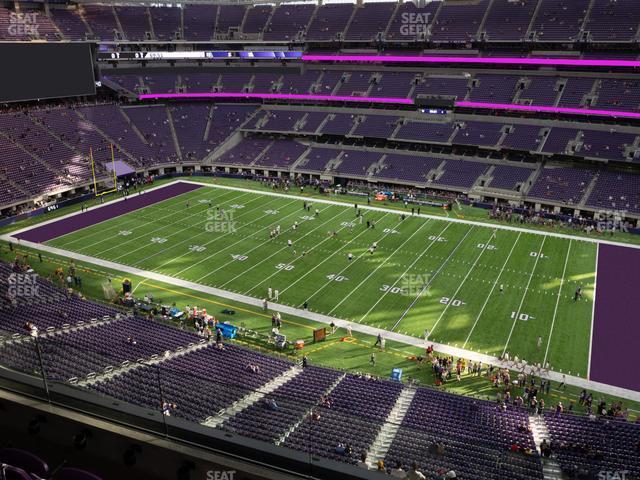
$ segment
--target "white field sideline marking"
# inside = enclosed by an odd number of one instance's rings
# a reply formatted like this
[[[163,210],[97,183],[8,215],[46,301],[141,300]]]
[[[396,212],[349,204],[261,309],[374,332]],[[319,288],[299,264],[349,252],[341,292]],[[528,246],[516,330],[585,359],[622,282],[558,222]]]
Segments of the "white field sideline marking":
[[[0,235],[0,239],[29,248],[37,249],[55,255],[68,257],[77,261],[171,285],[250,305],[262,310],[262,299],[242,295],[213,287],[175,278],[162,274],[101,259],[51,246],[23,240],[19,242],[9,234]],[[280,312],[286,315],[303,318],[328,325],[334,322],[338,328],[345,328],[350,325],[352,330],[361,333],[375,337],[379,334],[384,334],[387,341],[395,341],[422,349],[425,345],[424,339],[389,331],[364,324],[360,324],[314,312],[276,303],[269,303],[270,310]],[[565,374],[567,384],[577,387],[640,402],[640,392],[592,381],[576,376]],[[493,365],[500,368],[512,368],[512,365],[495,357],[447,345],[430,342],[438,352],[451,356],[458,357]],[[556,382],[562,381],[563,373],[543,370],[540,376]]]
[[[543,366],[546,365],[547,359],[554,328],[558,308],[561,296],[562,288],[564,284],[564,280],[571,249],[572,242],[570,239],[567,254],[565,260],[559,288],[556,302],[552,319],[552,322],[549,335],[544,358],[542,364]]]
[[[505,261],[502,266],[500,271],[494,282],[490,291],[486,298],[484,303],[474,322],[470,331],[462,347],[464,350],[472,334],[475,329],[478,322],[482,315],[497,284],[500,279],[517,244],[522,234],[523,233],[519,232],[517,237],[511,248],[509,253]]]
[[[589,350],[587,372],[587,378],[590,379],[591,366],[591,362],[593,343],[593,337],[595,317],[595,312],[597,284],[598,256],[599,258],[599,246],[597,246],[596,251],[595,272],[593,292],[592,318],[591,323],[591,328],[589,344]]]
[[[508,346],[516,325],[529,288],[532,279],[539,260],[541,256],[544,245],[547,237],[543,237],[543,241],[542,242],[539,250],[532,270],[524,292],[519,305],[508,337],[506,342],[501,356],[504,356],[507,350]]]
[[[470,275],[475,268],[478,262],[482,256],[485,252],[491,241],[493,237],[493,232],[491,236],[486,242],[479,255],[478,255],[460,284],[451,297],[453,299],[455,299]],[[434,325],[432,326],[430,335],[432,335],[440,321],[441,321],[451,304],[451,300],[450,302],[446,304],[444,308]]]
[[[423,222],[416,231],[409,236],[406,240],[389,255],[371,272],[337,304],[327,313],[330,315],[348,298],[356,291],[383,266],[407,243],[419,232],[421,231],[424,226],[430,224],[430,222]]]
[[[496,230],[500,230],[531,234],[555,238],[579,240],[590,243],[599,244],[605,244],[640,249],[640,245],[592,238],[582,236],[565,234],[536,230],[478,221],[424,214],[414,214],[413,217],[428,218],[435,220],[471,225],[480,226]],[[313,197],[307,197],[275,192],[265,192],[257,190],[238,187],[211,184],[198,182],[191,180],[179,180],[185,183],[191,183],[212,188],[226,189],[230,190],[256,192],[263,195],[274,196],[285,198],[295,198],[312,203],[319,203],[335,205],[349,206],[353,207],[353,203],[330,200]],[[363,205],[358,204],[360,209],[391,213],[397,215],[408,214],[403,211],[390,209],[382,207]]]
[[[138,259],[132,264],[139,265],[144,262],[155,256],[165,254],[180,245],[193,242],[202,235],[211,233],[205,229],[201,232],[200,232],[188,237],[188,238],[159,251],[140,259]],[[233,221],[244,216],[256,213],[256,211],[271,204],[273,200],[270,200],[266,203],[262,203],[256,207],[245,210],[241,214],[236,217],[234,215]],[[155,269],[161,268],[193,252],[187,250],[187,251],[179,255],[168,260],[157,267]],[[230,231],[218,237],[216,237],[202,244],[203,248],[216,241],[221,239],[234,232],[230,230]],[[262,217],[242,225],[241,228],[251,225]],[[216,220],[211,218],[207,211],[207,222]],[[255,200],[259,200],[259,198],[248,200],[245,206],[251,203]],[[193,224],[194,227],[200,224],[201,222]]]
[[[88,234],[64,243],[60,244],[60,248],[66,248],[78,242],[85,241],[95,235],[103,235],[104,239],[92,243],[91,247],[112,239],[113,238],[105,233],[114,230],[118,230],[123,228],[130,223],[135,223],[136,227],[132,227],[132,231],[143,228],[154,222],[152,221],[142,221],[138,218],[130,218],[116,225],[102,229],[96,232]],[[143,211],[150,207],[158,207],[167,200],[170,204],[179,203],[186,199],[180,198],[182,194],[163,200],[121,215],[116,216],[106,220],[108,221],[128,216],[131,213]],[[192,199],[196,201],[200,195],[206,193],[199,190],[194,190],[185,194],[194,192],[199,193]],[[77,232],[79,230],[75,230],[55,238],[55,241],[59,239]],[[171,217],[175,212],[157,218],[160,220]],[[90,228],[95,225],[91,225],[84,228]]]
[[[378,299],[360,319],[359,322],[362,322],[373,310],[386,296],[392,288],[396,286],[397,284],[409,271],[424,255],[436,242],[438,237],[441,237],[445,232],[452,224],[448,224],[441,232],[434,236],[433,240],[429,244],[417,257],[404,271],[394,282],[391,286],[391,288],[384,292]]]
[[[253,237],[260,232],[269,228],[271,228],[290,216],[298,213],[298,210],[296,210],[280,218],[264,227],[257,230],[247,237],[244,237],[237,241],[224,247],[194,263],[177,272],[174,276],[178,276],[194,267],[195,266],[200,264],[231,248],[236,245],[245,241],[249,238]],[[298,200],[293,200],[280,208],[286,208],[293,203],[294,203]],[[219,270],[220,268],[219,268],[209,273],[213,273]]]
[[[220,286],[221,288],[239,278],[255,268],[268,260],[284,251],[289,249],[293,249],[293,245],[291,246],[285,246],[276,251],[232,278],[228,280]],[[338,217],[346,213],[347,209],[340,211],[332,217],[311,230],[301,237],[295,241],[297,242],[300,241],[309,235],[325,225],[331,222]],[[266,244],[268,240],[244,253],[245,255]],[[328,209],[324,209],[321,211],[325,211]],[[234,262],[232,260],[227,263]],[[290,230],[288,228],[285,232]],[[295,242],[292,243],[295,245]]]
[[[413,217],[428,218],[436,220],[480,226],[497,230],[509,231],[565,239],[581,240],[588,243],[621,246],[629,248],[640,249],[640,245],[621,242],[617,242],[601,239],[596,239],[583,236],[541,231],[492,223],[455,218],[448,218],[440,216],[425,214],[414,214]],[[293,198],[312,203],[348,206],[353,204],[349,202],[342,202],[312,197],[307,197],[267,191],[199,182],[192,180],[182,179],[145,190],[145,193],[179,183],[188,183],[204,187],[260,194],[261,195],[285,198]],[[67,214],[13,231],[9,236],[13,238],[17,234],[67,218],[82,214],[78,211]],[[364,205],[358,205],[361,209],[401,215],[407,212],[380,207]],[[90,207],[90,211],[113,203],[122,202],[122,198],[109,201],[102,205]]]
[[[150,236],[167,229],[167,227],[163,225],[137,236],[123,242],[118,245],[108,248],[95,254],[97,256],[101,256],[107,252],[137,240]],[[148,244],[144,244],[132,250],[127,251],[113,258],[117,260],[127,255],[148,247]],[[200,216],[207,211],[206,207],[203,211],[199,209],[193,213],[183,217],[182,216],[182,221],[193,217]],[[183,233],[184,229],[176,229],[175,232],[166,236],[167,239]],[[191,227],[192,228],[210,221],[206,218],[202,221],[194,223]],[[221,204],[225,204],[232,201],[237,201],[246,195],[246,194],[239,197],[235,197],[224,202]],[[153,221],[146,223],[145,226],[155,222]],[[176,215],[173,211],[169,216]],[[260,200],[257,196],[254,200]],[[166,217],[161,217],[161,219],[168,218]]]
[[[330,255],[300,276],[292,283],[284,289],[280,290],[280,294],[282,294],[318,268],[335,255],[342,251],[359,237],[369,230],[365,229],[358,234],[341,247],[337,249],[332,253]],[[381,222],[389,213],[385,214],[376,221],[376,223]]]
[[[284,270],[276,270],[276,271],[267,277],[266,277],[250,288],[243,293],[246,295],[257,287],[276,275],[282,272]],[[309,249],[305,251],[307,255],[308,254],[321,245],[328,241],[332,240],[332,237],[327,237]],[[295,263],[295,262],[303,257],[300,255],[287,263],[291,264]],[[350,225],[344,225],[336,231],[336,233],[340,232],[348,227]],[[365,230],[361,233],[363,233],[367,230]]]
[[[391,331],[395,330],[404,318],[417,302],[421,296],[423,292],[427,290],[437,276],[442,270],[449,261],[460,246],[470,233],[476,226],[472,226],[466,233],[461,240],[457,243],[455,247],[438,269],[429,279],[422,288],[415,298],[403,313],[391,329]]]
[[[365,256],[367,251],[365,250],[353,260],[350,262],[336,274],[334,278],[341,275],[360,259]],[[328,286],[332,284],[335,280],[330,279],[306,299],[307,302],[317,295],[321,291]],[[377,241],[379,243],[391,234],[391,230],[395,230],[403,222],[399,222],[393,226],[392,229],[389,229],[388,233],[384,233]]]

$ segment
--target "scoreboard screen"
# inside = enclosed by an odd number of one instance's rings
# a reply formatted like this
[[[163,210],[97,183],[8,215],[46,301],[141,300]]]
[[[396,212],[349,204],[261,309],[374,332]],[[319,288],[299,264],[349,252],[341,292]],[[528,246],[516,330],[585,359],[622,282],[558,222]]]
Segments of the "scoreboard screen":
[[[0,102],[9,102],[89,95],[95,95],[95,80],[91,44],[87,43],[32,43],[0,43],[0,56],[3,66],[0,78]]]

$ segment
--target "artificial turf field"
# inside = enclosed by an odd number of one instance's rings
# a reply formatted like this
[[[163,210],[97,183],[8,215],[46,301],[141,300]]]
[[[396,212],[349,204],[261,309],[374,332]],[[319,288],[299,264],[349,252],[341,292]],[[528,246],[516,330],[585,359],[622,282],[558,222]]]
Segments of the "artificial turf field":
[[[532,233],[522,233],[492,228],[407,215],[403,221],[397,213],[362,209],[363,221],[358,220],[354,206],[313,203],[310,211],[303,210],[303,199],[269,196],[256,192],[205,187],[51,240],[47,244],[68,250],[260,298],[266,297],[268,287],[279,291],[279,303],[300,306],[306,301],[310,310],[421,337],[428,330],[432,341],[499,356],[506,351],[531,363],[548,362],[552,368],[584,377],[587,372],[591,332],[597,244]],[[579,285],[584,297],[576,303],[572,298]],[[280,224],[281,234],[272,239],[268,233]],[[373,241],[379,244],[373,255],[368,252]],[[366,229],[366,221],[375,222],[375,228]]]

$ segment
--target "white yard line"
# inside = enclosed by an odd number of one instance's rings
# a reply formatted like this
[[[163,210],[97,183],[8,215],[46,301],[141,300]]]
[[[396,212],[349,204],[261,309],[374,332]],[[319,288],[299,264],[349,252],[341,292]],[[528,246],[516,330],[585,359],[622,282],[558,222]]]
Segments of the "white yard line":
[[[562,288],[564,284],[564,280],[571,249],[572,243],[570,239],[567,254],[565,260],[561,279],[553,315],[552,322],[550,330],[547,344],[544,357],[542,364],[543,368],[546,365],[552,337],[554,329],[557,313],[558,308],[561,296]]]
[[[295,241],[291,247],[287,245],[281,248],[262,260],[248,268],[242,272],[232,278],[228,280],[220,286],[221,288],[239,278],[243,276],[248,272],[270,259],[284,251],[287,250],[293,249],[296,242],[301,240],[325,225],[331,222],[344,213],[348,210],[342,210],[332,217],[319,225]],[[244,253],[245,255],[268,243],[268,241],[266,241],[261,244]],[[326,211],[328,209],[323,209],[322,212]],[[227,263],[231,263],[231,261]]]
[[[520,303],[515,315],[514,321],[511,328],[509,335],[506,342],[501,356],[504,356],[507,350],[508,346],[516,325],[529,289],[531,281],[539,260],[541,256],[544,245],[547,237],[543,237],[543,240],[535,260],[533,268],[529,276],[529,280],[528,281]]]
[[[478,322],[481,317],[498,282],[501,277],[518,242],[522,234],[523,233],[519,233],[515,241],[512,246],[510,251],[505,261],[502,266],[500,271],[494,282],[490,291],[486,298],[484,303],[474,322],[474,323],[462,347],[465,348],[472,334],[475,329]]]
[[[244,237],[237,241],[224,247],[194,263],[177,272],[174,276],[178,277],[195,266],[200,264],[231,248],[236,245],[245,241],[249,238],[253,237],[262,231],[272,227],[280,223],[285,219],[291,216],[300,213],[296,210],[278,219],[264,227],[257,230],[247,237]],[[209,275],[217,271],[223,267],[219,267],[197,281],[199,281]],[[281,207],[285,208],[298,200],[294,200]]]
[[[484,246],[465,276],[458,286],[454,293],[450,300],[456,299],[458,294],[461,290],[466,281],[476,266],[478,262],[487,249],[493,237],[493,232],[492,235],[485,243]],[[451,301],[446,304],[444,308],[434,325],[431,327],[431,331],[430,335],[432,335],[438,325],[448,310],[449,306],[451,305]]]
[[[56,255],[72,258],[78,262],[93,264],[103,268],[109,269],[202,293],[223,298],[253,306],[262,309],[262,300],[223,290],[213,287],[175,278],[162,274],[104,260],[54,247],[24,240],[18,243],[24,247],[38,249]],[[269,302],[270,310],[278,311],[285,315],[299,317],[328,325],[334,322],[339,329],[350,326],[354,331],[375,337],[379,334],[384,335],[387,341],[394,341],[419,348],[424,348],[424,339],[389,331],[364,324],[352,324],[350,321],[286,305]],[[640,392],[588,380],[583,378],[552,371],[542,371],[541,376],[556,382],[561,382],[566,376],[566,383],[577,387],[604,393],[640,403]],[[447,345],[431,342],[434,346],[435,350],[444,354],[492,365],[502,368],[511,368],[512,365],[495,357]],[[6,234],[0,236],[2,240],[18,244],[17,240],[10,235]]]
[[[407,243],[426,225],[430,222],[425,222],[398,247],[389,255],[368,275],[337,304],[327,313],[330,315],[348,298],[356,291],[383,266]]]
[[[112,239],[112,237],[105,234],[112,230],[119,230],[130,223],[136,223],[136,227],[132,227],[132,231],[143,228],[154,221],[145,221],[138,218],[130,218],[122,223],[93,232],[71,240],[58,245],[62,248],[66,248],[78,242],[86,242],[90,238],[96,235],[100,235],[104,237],[103,239],[92,243],[91,246],[94,246]],[[96,225],[118,218],[125,217],[133,213],[150,208],[157,207],[166,201],[184,201],[184,198],[180,198],[183,194],[175,196],[129,212],[107,219],[97,224],[91,225],[84,228],[91,228]],[[170,217],[176,213],[172,212],[167,215],[160,216],[156,219],[162,220]],[[74,234],[77,230],[68,233],[55,238],[55,240]],[[193,193],[191,192],[205,193],[202,188],[201,190],[194,190],[184,193]],[[194,200],[197,201],[198,194]]]
[[[95,256],[101,256],[105,253],[114,249],[120,249],[126,244],[157,234],[157,232],[162,232],[168,229],[167,225],[163,225],[152,230],[127,240],[109,248],[96,253]],[[205,212],[205,219],[202,221],[194,223],[191,227],[192,228],[210,221],[206,215],[207,208],[203,210],[199,210],[180,219],[185,220],[196,216],[200,216]],[[132,250],[129,250],[118,256],[113,258],[113,260],[117,260],[127,255],[148,247],[148,244],[144,244]],[[167,239],[183,233],[185,231],[180,228],[176,228],[174,233],[170,234],[163,238]],[[244,194],[221,203],[221,205],[232,201],[235,202],[248,194]],[[161,217],[160,220],[171,216],[175,216],[175,212],[174,212],[165,217]],[[147,226],[154,221],[150,221],[143,226]],[[261,199],[257,196],[255,199],[248,201],[259,200]]]
[[[285,270],[276,270],[276,271],[267,277],[266,277],[250,288],[243,293],[246,295],[257,287],[270,279],[275,276],[284,271]],[[308,250],[306,250],[306,254],[308,254],[326,242],[334,239],[328,236],[320,242],[312,247]],[[288,263],[292,264],[304,257],[299,255]],[[337,233],[349,227],[349,225],[344,225],[339,229],[335,232]],[[344,247],[340,247],[339,250]]]
[[[593,345],[593,338],[595,317],[596,295],[598,263],[599,251],[599,246],[597,246],[596,251],[595,271],[594,275],[593,298],[592,312],[591,327],[589,345],[588,365],[587,370],[587,379],[590,379],[591,366],[591,362]]]
[[[414,217],[427,218],[438,220],[486,227],[491,229],[533,234],[548,237],[578,240],[595,244],[604,244],[629,248],[640,249],[640,245],[618,242],[575,235],[564,234],[510,226],[493,223],[432,215],[426,214],[415,214]],[[204,187],[244,192],[284,198],[293,198],[310,203],[327,204],[345,206],[353,206],[349,203],[313,197],[307,197],[275,192],[213,184],[184,179],[168,183],[147,189],[145,193],[179,183],[188,183]],[[81,214],[81,212],[74,212],[10,232],[11,236],[70,217]],[[401,215],[407,212],[380,207],[365,205],[358,205],[361,209]],[[98,206],[90,207],[91,210],[122,201],[124,199],[115,199]]]
[[[141,259],[137,259],[133,264],[138,265],[155,256],[165,254],[170,250],[180,245],[190,242],[195,242],[195,240],[202,235],[211,234],[205,228],[203,232],[198,233],[186,239]],[[256,207],[245,210],[237,217],[234,216],[232,221],[235,222],[237,219],[250,214],[254,214],[258,210],[271,204],[272,200],[265,204],[261,204]],[[156,268],[156,270],[194,252],[188,251],[163,263]],[[221,239],[234,232],[230,230],[230,231],[218,237],[216,237],[204,243],[202,246],[205,247],[213,242]],[[244,227],[251,225],[262,218],[261,216],[260,218],[241,226]],[[207,221],[210,222],[216,221],[215,218],[211,218],[207,213]],[[254,201],[255,200],[261,200],[258,198],[249,200],[245,206]],[[194,226],[198,225],[200,223],[196,223]]]
[[[482,226],[496,230],[501,230],[522,233],[528,233],[548,237],[567,239],[579,240],[590,243],[599,244],[605,244],[640,249],[640,245],[592,238],[581,236],[542,231],[493,223],[449,217],[449,218],[434,215],[424,214],[414,214],[413,217],[428,218],[436,220],[458,223],[469,225]],[[179,180],[182,182],[206,186],[213,188],[255,192],[265,195],[286,198],[295,198],[312,203],[318,203],[353,207],[353,203],[342,202],[331,200],[312,197],[307,197],[275,192],[263,192],[258,190],[236,187],[203,183],[190,180]],[[396,210],[380,207],[365,205],[357,205],[363,210],[367,210],[392,213],[398,215],[408,215],[405,211]]]
[[[326,262],[335,255],[342,251],[359,237],[364,234],[368,231],[367,229],[363,230],[344,245],[338,249],[337,249],[322,261],[318,263],[312,268],[306,271],[303,275],[299,276],[296,280],[284,289],[280,290],[280,294],[282,294],[290,288],[295,285],[304,278]],[[376,222],[382,221],[388,214],[385,214],[378,220]]]
[[[429,280],[423,286],[414,299],[410,304],[404,311],[391,329],[391,331],[394,331],[408,313],[414,306],[422,295],[429,287],[437,276],[442,270],[452,257],[462,243],[467,237],[470,233],[476,226],[472,226],[466,233],[461,240],[457,243],[455,247],[438,269],[434,274],[430,276]]]
[[[360,318],[359,322],[362,322],[373,310],[386,296],[408,272],[424,255],[437,241],[437,238],[443,235],[446,230],[452,225],[449,224],[438,234],[434,236],[433,240],[431,242],[420,254],[403,272],[394,282],[391,286],[391,288],[385,291],[363,316]]]

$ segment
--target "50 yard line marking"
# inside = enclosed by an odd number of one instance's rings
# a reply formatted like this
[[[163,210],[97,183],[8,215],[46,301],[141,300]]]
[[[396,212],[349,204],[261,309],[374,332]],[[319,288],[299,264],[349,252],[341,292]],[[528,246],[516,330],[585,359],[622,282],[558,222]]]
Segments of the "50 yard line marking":
[[[219,288],[221,288],[233,281],[241,277],[251,270],[252,270],[266,261],[284,251],[293,248],[286,245],[268,256],[222,284]],[[311,230],[295,241],[298,242],[325,225],[331,222],[348,211],[349,210],[343,209],[338,213]],[[264,245],[261,244],[244,253],[245,255]],[[328,207],[320,211],[323,212],[332,207]],[[285,230],[285,232],[290,230],[292,228]],[[229,263],[233,263],[233,260],[228,262]],[[211,274],[211,271],[207,276]]]
[[[556,302],[552,319],[552,322],[549,334],[546,348],[544,358],[542,363],[542,367],[546,366],[552,336],[554,329],[555,322],[560,299],[568,262],[570,255],[572,241],[570,239],[567,254],[565,260],[562,274]]]
[[[401,315],[400,317],[390,330],[393,332],[417,302],[425,290],[429,288],[433,281],[448,262],[459,247],[462,243],[467,237],[475,228],[473,225],[466,233],[461,240],[457,243],[455,247],[438,269],[429,279],[418,293],[414,299]]]
[[[287,218],[298,213],[298,209],[294,211],[259,229],[247,237],[244,237],[237,241],[209,255],[177,272],[174,276],[178,276],[203,262],[208,260],[238,244],[243,242],[256,235],[263,230],[270,228],[280,223]],[[292,200],[292,201],[284,205],[282,209],[286,208],[298,200]],[[218,267],[220,268],[208,273],[211,274],[223,267]],[[220,239],[228,234],[225,234],[217,239]],[[160,268],[166,264],[164,264],[157,268]],[[222,266],[228,265],[226,264]],[[206,277],[207,275],[201,279]]]
[[[516,325],[529,288],[532,279],[539,260],[547,237],[544,236],[539,250],[535,260],[533,268],[529,276],[529,280],[528,281],[520,303],[518,308],[508,337],[503,350],[501,357],[505,357],[504,356],[507,350],[508,346]]]
[[[346,247],[356,240],[361,235],[369,231],[365,229],[355,236],[351,240],[341,247],[337,249],[330,255],[310,269],[306,271],[303,275],[299,277],[292,283],[284,289],[279,292],[282,294],[318,268],[331,258],[338,253],[343,251]],[[384,219],[388,214],[388,213],[376,220],[376,225]]]
[[[246,295],[273,277],[283,272],[283,270],[276,270],[275,272],[261,280],[256,284],[243,293],[243,295]],[[308,254],[321,245],[328,241],[332,240],[332,237],[327,237],[320,242],[315,245],[305,252]],[[332,253],[331,256],[343,248],[354,240],[359,234],[351,240],[345,245]],[[288,263],[292,264],[303,257],[302,256],[298,256]],[[340,232],[350,226],[344,225],[336,231],[336,233]],[[366,230],[362,230],[361,234],[366,232]]]
[[[500,279],[517,244],[523,232],[519,232],[517,237],[511,248],[509,253],[505,261],[502,266],[500,271],[494,282],[490,291],[486,298],[484,303],[480,310],[464,343],[462,347],[464,350],[472,334],[475,329],[478,322],[482,315],[497,284]]]

